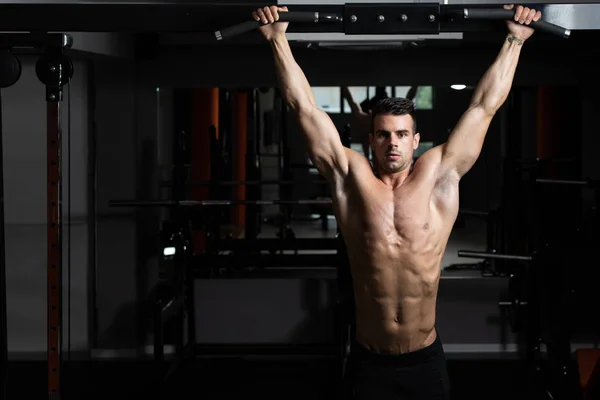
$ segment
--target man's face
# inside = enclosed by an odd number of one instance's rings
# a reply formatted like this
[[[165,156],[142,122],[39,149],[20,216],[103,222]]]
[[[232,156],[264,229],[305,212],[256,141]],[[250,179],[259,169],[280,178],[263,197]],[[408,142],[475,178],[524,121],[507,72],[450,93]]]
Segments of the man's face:
[[[376,115],[374,122],[373,132],[370,137],[371,147],[378,166],[382,173],[394,173],[399,172],[409,167],[412,163],[414,150],[418,147],[420,135],[417,133],[413,134],[413,118],[409,115]]]

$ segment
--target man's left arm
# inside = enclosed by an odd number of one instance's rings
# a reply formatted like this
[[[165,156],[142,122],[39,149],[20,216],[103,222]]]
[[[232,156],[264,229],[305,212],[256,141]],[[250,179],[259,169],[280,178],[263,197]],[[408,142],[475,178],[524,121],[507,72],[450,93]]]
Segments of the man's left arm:
[[[446,143],[441,146],[442,154],[440,175],[448,177],[448,173],[459,179],[470,170],[479,157],[488,128],[495,114],[505,101],[510,91],[523,43],[533,34],[533,29],[527,26],[532,21],[540,20],[541,13],[535,10],[518,6],[515,13],[515,21],[508,22],[508,34],[497,57],[481,79],[475,90],[468,108],[451,133]],[[514,6],[504,6],[509,10]]]

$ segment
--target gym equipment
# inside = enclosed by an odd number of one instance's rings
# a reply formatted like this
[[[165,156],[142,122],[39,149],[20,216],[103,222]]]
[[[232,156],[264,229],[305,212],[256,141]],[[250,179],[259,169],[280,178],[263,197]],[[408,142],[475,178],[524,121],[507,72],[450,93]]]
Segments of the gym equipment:
[[[528,305],[522,286],[515,283],[518,278],[522,272],[523,266],[513,262],[513,269],[502,271],[501,274],[509,277],[509,291],[511,298],[510,300],[504,300],[497,302],[500,307],[508,312],[510,321],[510,326],[513,332],[517,332],[523,319],[523,314],[522,310]],[[457,253],[459,257],[490,260],[501,260],[517,262],[524,262],[528,265],[532,262],[537,260],[536,255],[520,255],[502,254],[494,252],[483,252],[463,250],[459,250]]]
[[[586,238],[583,227],[591,228],[590,219],[582,219],[581,202],[579,187],[594,187],[593,183],[561,179],[576,174],[579,168],[578,149],[560,145],[552,134],[545,136],[538,134],[537,146],[526,146],[520,138],[525,132],[519,132],[519,121],[516,117],[515,130],[511,129],[507,147],[507,156],[504,163],[504,177],[503,200],[500,210],[505,217],[501,219],[504,240],[496,250],[500,253],[531,254],[531,258],[502,261],[501,271],[509,277],[507,298],[501,298],[498,304],[512,331],[517,334],[518,342],[531,366],[539,370],[534,379],[543,398],[548,398],[548,392],[556,399],[577,399],[577,385],[574,378],[570,347],[575,325],[579,318],[589,319],[595,310],[583,311],[586,303],[593,295],[581,300],[577,298],[583,292],[594,291],[593,284],[588,285],[588,290],[581,290],[586,283],[576,282],[583,274],[576,272],[578,265],[585,265],[584,256],[588,251],[585,246],[596,242]],[[595,271],[587,275],[584,281],[597,282]],[[545,148],[562,150],[548,154],[542,153]],[[494,254],[478,254],[492,258]],[[519,116],[511,110],[511,117]],[[559,186],[565,186],[563,191]]]
[[[201,181],[189,181],[184,183],[185,185],[194,186],[208,186],[212,185],[223,186],[231,186],[246,185],[250,186],[277,185],[295,185],[304,184],[327,185],[330,183],[321,180],[299,181],[269,180],[255,180],[233,181],[218,181],[214,182],[209,180],[203,180]],[[161,186],[166,187],[171,187],[176,184],[169,182],[161,182]]]
[[[281,204],[288,205],[300,205],[323,204],[328,205],[333,202],[329,199],[300,199],[298,200],[183,200],[179,201],[159,200],[154,201],[152,200],[143,201],[129,200],[113,200],[109,202],[109,205],[115,207],[199,207],[220,206],[243,205],[277,205]]]
[[[544,242],[530,255],[516,255],[480,252],[461,251],[458,255],[462,257],[500,259],[510,261],[504,264],[504,271],[509,277],[509,298],[498,302],[504,316],[508,318],[512,331],[518,335],[524,356],[531,368],[535,392],[544,394],[544,398],[563,399],[574,399],[578,391],[576,376],[570,354],[571,327],[573,323],[574,286],[570,278],[571,270],[568,266],[574,256],[581,252],[582,248],[576,241],[563,240],[559,238],[552,242]],[[543,358],[541,348],[545,344],[547,359]]]
[[[479,258],[496,259],[500,260],[521,261],[533,261],[534,257],[532,256],[515,255],[492,253],[482,252],[462,250],[458,250],[458,257]]]
[[[334,13],[304,12],[299,12],[292,12],[282,13],[280,20],[282,22],[314,23],[343,22],[342,16]],[[251,20],[214,32],[216,40],[227,39],[247,32],[258,28],[262,25],[259,21]]]
[[[2,49],[0,52],[0,88],[7,88],[15,84],[19,79],[21,75],[22,69],[20,61],[13,53],[6,49]]]
[[[440,20],[451,22],[462,18],[472,20],[511,20],[514,16],[515,10],[472,8],[455,8],[445,7],[437,3],[421,3],[417,4],[345,4],[343,16],[329,13],[289,11],[280,13],[280,22],[306,23],[343,22],[343,32],[347,35],[411,34],[437,34],[441,32]],[[258,28],[263,24],[258,21],[250,20],[215,32],[215,39],[220,40],[230,38]],[[531,26],[538,30],[543,31],[566,38],[570,36],[571,31],[544,20],[532,21]]]
[[[70,58],[64,51],[72,46],[73,41],[70,35],[59,33],[41,34],[1,33],[0,38],[0,48],[9,49],[16,47],[44,49],[36,65],[36,76],[46,87],[47,115],[47,218],[47,233],[48,245],[47,268],[48,279],[47,296],[47,351],[48,395],[51,400],[61,399],[61,381],[60,377],[62,357],[62,279],[62,206],[61,191],[62,171],[61,164],[62,128],[60,113],[60,103],[63,98],[63,87],[68,84],[73,74],[73,66]],[[3,399],[6,397],[7,346],[5,254],[3,187],[3,169],[2,160],[0,155],[0,210],[0,270],[1,346],[1,366]],[[3,77],[2,88],[8,87],[17,82],[20,76],[20,62],[13,54],[4,52],[0,60],[0,70],[10,73]],[[2,141],[1,118],[0,120],[0,144]]]
[[[2,112],[1,87],[0,90],[0,326],[0,383],[1,387],[0,396],[4,399],[8,398],[6,392],[8,361],[7,314],[6,282],[5,247],[5,225],[4,200],[3,145]],[[11,58],[9,61],[11,67],[13,62]],[[0,68],[7,69],[3,64]],[[4,63],[4,58],[0,62]]]
[[[25,3],[16,1],[2,3],[0,24],[6,31],[47,32],[65,31],[76,32],[202,32],[215,25],[215,21],[246,21],[256,5],[213,1],[206,3],[137,1],[133,2],[117,2],[41,3],[37,2]],[[293,6],[292,11],[305,11],[333,14],[343,17],[343,22],[304,23],[306,30],[314,32],[345,32],[352,15],[357,16],[358,29],[363,32],[391,33],[393,25],[388,22],[398,20],[385,14],[382,23],[375,17],[370,25],[362,26],[362,20],[371,15],[377,17],[379,9],[392,10],[402,20],[401,15],[407,15],[402,24],[404,30],[396,28],[399,33],[424,32],[479,32],[492,31],[498,28],[487,19],[507,18],[503,15],[494,14],[503,12],[501,8],[490,11],[490,5],[469,5],[465,16],[465,5],[455,4],[421,3],[381,4],[374,3],[366,4],[348,3],[339,5],[325,5]],[[544,21],[573,30],[598,30],[599,4],[535,4],[543,11]],[[216,40],[214,31],[229,24],[220,22],[221,26],[214,27],[209,34],[212,40]],[[477,9],[489,10],[483,15],[477,15]],[[565,35],[566,31],[558,29],[556,34]],[[548,24],[539,24],[542,30]],[[424,16],[419,20],[418,15]],[[430,15],[434,17],[431,22]]]
[[[196,333],[195,323],[194,286],[192,266],[192,238],[190,226],[184,222],[166,221],[162,226],[159,243],[161,254],[159,276],[160,280],[156,289],[156,294],[153,305],[154,360],[158,377],[157,381],[159,393],[163,389],[163,385],[184,360],[191,356],[194,352]],[[171,363],[166,361],[164,355],[165,324],[170,322],[174,332],[175,358]],[[187,325],[187,335],[184,334],[184,329]]]
[[[499,246],[499,233],[500,225],[498,222],[498,210],[492,210],[488,212],[460,209],[458,214],[458,218],[463,218],[467,216],[475,217],[484,219],[486,224],[486,248],[485,253],[496,253]],[[480,271],[482,277],[502,276],[498,271],[502,269],[498,265],[498,258],[485,258],[481,262],[474,264],[462,264],[450,265],[444,268],[444,271],[453,271],[469,269],[474,270],[476,269]],[[458,254],[468,254],[469,250],[459,250]]]

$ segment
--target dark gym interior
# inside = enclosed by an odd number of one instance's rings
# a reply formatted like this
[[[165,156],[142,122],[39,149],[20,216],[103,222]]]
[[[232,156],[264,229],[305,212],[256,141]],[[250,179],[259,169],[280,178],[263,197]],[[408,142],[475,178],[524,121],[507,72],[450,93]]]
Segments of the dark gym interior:
[[[110,32],[113,21],[98,13],[108,29],[70,30],[82,21],[60,28],[59,20],[32,17],[32,25],[70,34],[74,44],[62,52],[48,53],[45,39],[25,39],[31,45],[12,48],[13,35],[1,33],[3,75],[16,55],[21,73],[13,84],[2,78],[0,123],[3,191],[3,249],[7,364],[2,367],[6,398],[208,398],[238,397],[331,399],[338,397],[348,324],[340,315],[340,276],[347,272],[328,187],[309,159],[300,129],[278,92],[271,48],[255,31],[213,44],[202,35],[239,22],[261,3],[223,4],[208,13],[197,32]],[[479,160],[460,183],[460,211],[443,258],[435,322],[447,356],[453,399],[600,399],[599,324],[597,305],[598,264],[594,256],[598,235],[599,134],[597,113],[600,108],[598,67],[600,12],[594,26],[578,29],[574,21],[570,39],[539,31],[524,46],[509,97],[493,120]],[[349,87],[358,102],[371,98],[379,86],[391,96],[403,96],[415,86],[421,152],[444,142],[469,103],[475,86],[498,52],[504,34],[501,24],[481,32],[466,30],[460,37],[329,43],[322,39],[291,41],[294,56],[310,82],[318,105],[330,115],[346,146],[363,151],[353,132],[349,104],[342,99],[341,87]],[[42,12],[32,4],[22,10],[0,3],[0,30],[29,31],[26,12]],[[52,53],[73,76],[57,86],[43,81],[40,58]],[[522,260],[464,256],[472,252],[525,256]]]

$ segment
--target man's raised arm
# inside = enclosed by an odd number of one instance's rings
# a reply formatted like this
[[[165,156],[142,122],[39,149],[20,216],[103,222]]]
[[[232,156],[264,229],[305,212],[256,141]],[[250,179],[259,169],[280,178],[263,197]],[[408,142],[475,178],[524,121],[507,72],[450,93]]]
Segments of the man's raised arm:
[[[271,24],[279,20],[279,12],[286,12],[288,8],[272,6],[260,9],[253,13],[254,18],[264,24],[259,30],[269,42],[273,51],[278,80],[281,93],[288,106],[297,117],[305,137],[310,158],[321,174],[329,180],[339,174],[345,175],[348,170],[348,160],[345,148],[341,141],[338,131],[328,115],[317,107],[309,84],[303,72],[295,60],[285,34],[288,23]]]
[[[509,32],[496,59],[486,72],[476,87],[468,109],[463,115],[457,124],[444,145],[440,146],[442,150],[441,173],[445,175],[451,172],[458,179],[470,170],[480,155],[486,133],[493,118],[497,111],[504,103],[510,91],[523,43],[533,34],[533,29],[527,25],[540,19],[541,13],[535,10],[518,6],[515,15],[515,20],[507,23]],[[503,6],[507,9],[512,9],[513,5]]]

